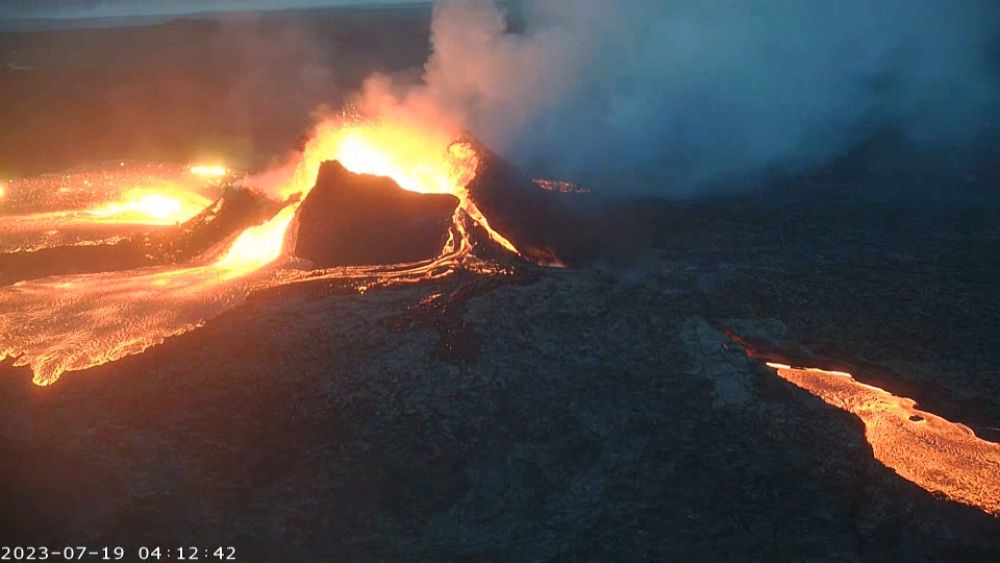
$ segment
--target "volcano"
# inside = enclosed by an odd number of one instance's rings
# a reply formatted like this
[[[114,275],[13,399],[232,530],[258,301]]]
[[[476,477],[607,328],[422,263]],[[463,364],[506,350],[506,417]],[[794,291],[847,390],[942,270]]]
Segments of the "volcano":
[[[875,522],[865,541],[909,525],[909,516],[885,517],[882,506],[927,519],[961,539],[962,550],[991,555],[1000,508],[1000,451],[991,420],[978,405],[933,400],[945,390],[896,387],[897,371],[887,377],[845,348],[825,356],[812,345],[787,343],[784,324],[745,313],[770,301],[756,296],[730,303],[782,268],[761,267],[803,236],[799,222],[750,257],[730,256],[736,268],[703,261],[734,246],[730,215],[685,225],[686,215],[676,215],[656,274],[581,269],[601,250],[626,248],[618,237],[650,212],[629,211],[627,225],[585,213],[591,194],[560,181],[533,181],[470,136],[429,134],[404,123],[325,121],[285,166],[241,178],[197,182],[185,166],[145,166],[140,185],[119,181],[112,167],[36,208],[29,204],[51,179],[13,182],[4,194],[15,202],[5,230],[32,248],[7,246],[0,259],[0,355],[32,370],[34,384],[55,387],[50,398],[9,401],[0,440],[16,453],[0,463],[3,480],[25,487],[49,487],[85,515],[87,501],[103,507],[95,514],[55,522],[80,538],[96,527],[121,538],[137,510],[141,520],[177,539],[192,531],[160,514],[172,513],[160,487],[178,487],[186,499],[201,498],[206,481],[214,492],[200,510],[259,515],[261,506],[286,507],[314,516],[303,528],[349,552],[359,529],[374,535],[386,521],[424,537],[438,533],[428,515],[447,522],[449,553],[479,553],[460,539],[506,528],[494,514],[515,514],[517,522],[531,522],[541,509],[545,523],[576,531],[580,520],[637,525],[602,508],[608,503],[655,505],[655,529],[673,530],[676,506],[695,507],[704,524],[735,518],[746,527],[763,517],[791,541],[800,534],[771,499],[820,503],[806,528],[817,542],[830,538],[829,515],[861,510]],[[110,499],[114,480],[135,483],[119,507],[88,500],[46,472],[67,460],[35,444],[57,444],[87,487]],[[13,497],[8,504],[35,516],[15,528],[15,537],[43,538],[54,517]],[[595,540],[643,560],[659,548],[625,545],[603,524]],[[5,391],[11,397],[39,397],[17,385],[20,372],[6,366]],[[281,560],[263,534],[243,537],[243,545]],[[527,559],[548,554],[549,544],[525,531]],[[315,498],[347,507],[344,519],[332,519]],[[739,235],[753,241],[755,227],[776,220],[767,210]],[[200,461],[196,468],[163,459],[166,449]],[[804,275],[770,282],[793,294]],[[44,420],[27,439],[22,420]],[[167,446],[148,446],[148,433],[143,421]],[[263,451],[300,463],[274,465]],[[762,483],[750,489],[738,484],[748,474]],[[112,443],[90,444],[92,428]],[[807,395],[795,403],[783,383]],[[286,482],[307,493],[288,499]],[[814,263],[795,253],[788,259],[805,267]],[[929,531],[911,525],[909,532],[927,539]],[[149,170],[173,170],[152,182]],[[123,426],[131,447],[114,438]],[[851,292],[851,281],[826,270]],[[248,438],[247,428],[262,429],[263,437]],[[49,404],[63,415],[43,417]]]
[[[563,182],[532,181],[472,137],[447,137],[404,124],[350,120],[323,123],[287,167],[216,186],[223,193],[194,216],[172,226],[163,222],[194,196],[171,187],[163,192],[125,185],[107,189],[104,202],[85,202],[86,212],[62,211],[36,217],[73,227],[110,222],[122,230],[132,223],[142,230],[113,239],[99,238],[92,244],[56,245],[0,255],[6,286],[0,289],[0,303],[6,312],[0,320],[0,356],[14,356],[16,365],[31,365],[36,384],[55,384],[65,372],[95,368],[142,352],[212,321],[255,295],[306,285],[366,292],[369,288],[435,283],[452,278],[465,279],[449,296],[432,295],[387,322],[400,331],[426,320],[441,334],[443,354],[458,362],[476,358],[477,341],[454,313],[480,291],[542,267],[584,263],[598,244],[595,225],[574,205],[586,196]],[[969,427],[916,407],[915,401],[854,380],[849,373],[768,363],[776,375],[863,419],[876,459],[919,487],[1000,516],[1000,495],[995,468],[1000,458],[997,443],[979,439]],[[739,405],[749,400],[751,386],[731,358],[706,373],[716,384],[716,402]],[[735,331],[730,333],[731,344],[746,348],[731,354],[745,365],[757,355]],[[697,323],[690,338],[724,343],[727,338]],[[191,167],[215,177],[226,173],[222,168]],[[29,227],[21,227],[21,236],[34,236]]]
[[[277,561],[648,561],[999,562],[1000,549],[1000,206],[995,205],[1000,147],[989,116],[994,47],[990,0],[873,5],[662,2],[449,1],[232,14],[69,20],[0,18],[0,65],[23,70],[0,74],[0,560]],[[46,4],[74,14],[192,7],[199,2],[34,2],[5,2],[3,15],[42,16]],[[283,2],[213,2],[235,8]]]
[[[185,222],[89,244],[57,245],[0,256],[6,288],[0,289],[0,301],[9,312],[1,322],[0,357],[14,356],[16,365],[32,365],[37,383],[52,384],[66,371],[84,369],[144,351],[167,337],[192,330],[214,315],[238,304],[252,292],[284,285],[327,280],[349,280],[358,287],[413,282],[468,271],[487,273],[513,265],[565,265],[554,245],[569,239],[547,235],[549,226],[568,230],[569,210],[473,140],[457,139],[404,124],[345,120],[323,123],[288,166],[243,181],[245,185],[225,184],[222,196]],[[55,215],[68,226],[89,225],[123,209],[158,222],[188,191],[146,192],[133,204],[135,189],[126,186],[107,190],[108,196],[126,203],[98,203],[100,213],[67,211]],[[192,167],[192,173],[223,174],[224,168]],[[88,343],[83,349],[72,344],[81,340]],[[504,230],[494,227],[493,215]]]

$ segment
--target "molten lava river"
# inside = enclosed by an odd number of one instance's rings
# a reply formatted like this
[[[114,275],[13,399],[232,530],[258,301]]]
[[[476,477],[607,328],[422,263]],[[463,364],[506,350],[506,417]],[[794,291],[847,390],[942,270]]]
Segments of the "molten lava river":
[[[225,169],[197,166],[187,167],[176,165],[116,162],[108,165],[0,183],[0,254],[63,245],[106,242],[139,226],[147,228],[168,227],[190,219],[211,203],[218,188],[218,184],[228,173]]]
[[[1000,445],[978,438],[970,428],[917,408],[914,400],[895,396],[885,390],[859,382],[849,373],[810,368],[801,368],[775,363],[768,363],[778,376],[820,398],[828,404],[854,414],[864,423],[866,439],[871,446],[876,459],[905,479],[930,492],[941,494],[955,501],[976,507],[995,516],[1000,516]]]
[[[472,146],[455,142],[456,135],[412,125],[374,121],[330,120],[319,125],[301,153],[285,165],[243,181],[285,204],[269,220],[246,229],[189,264],[26,280],[0,288],[0,359],[15,357],[15,365],[30,365],[36,385],[51,385],[66,371],[86,369],[141,352],[168,337],[188,332],[227,309],[240,304],[252,291],[280,285],[325,278],[368,280],[363,285],[397,283],[445,276],[460,267],[489,271],[494,266],[474,256],[470,228],[476,224],[496,243],[516,255],[514,244],[492,229],[465,189],[475,176],[479,160]],[[61,246],[106,243],[135,230],[171,228],[199,213],[220,195],[222,182],[234,179],[224,167],[208,165],[187,167],[117,162],[110,166],[3,183],[0,194],[0,253],[9,254]],[[335,160],[352,172],[391,177],[401,188],[417,192],[452,194],[459,200],[448,240],[436,258],[418,263],[311,270],[296,269],[287,249],[299,205],[315,183],[321,162]]]

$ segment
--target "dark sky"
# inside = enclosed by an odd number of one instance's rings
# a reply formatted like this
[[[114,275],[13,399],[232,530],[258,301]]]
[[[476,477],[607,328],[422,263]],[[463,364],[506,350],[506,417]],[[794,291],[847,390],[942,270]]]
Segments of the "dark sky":
[[[0,0],[0,18],[38,17],[67,18],[169,15],[214,11],[246,10],[250,11],[289,8],[331,6],[397,4],[418,2],[421,0]]]

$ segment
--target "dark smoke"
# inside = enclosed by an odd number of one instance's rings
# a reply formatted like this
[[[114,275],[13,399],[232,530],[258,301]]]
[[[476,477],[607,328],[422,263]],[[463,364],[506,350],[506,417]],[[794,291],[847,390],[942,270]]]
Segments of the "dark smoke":
[[[996,0],[839,0],[724,1],[664,0],[528,0],[501,8],[489,0],[443,0],[436,5],[432,32],[433,54],[426,67],[424,85],[407,94],[456,118],[484,141],[528,169],[591,183],[617,193],[691,194],[724,184],[760,177],[776,169],[801,170],[827,163],[881,131],[892,130],[907,144],[966,154],[981,136],[997,129],[1000,85],[997,60],[1000,13]],[[513,19],[523,28],[512,34],[507,27]]]

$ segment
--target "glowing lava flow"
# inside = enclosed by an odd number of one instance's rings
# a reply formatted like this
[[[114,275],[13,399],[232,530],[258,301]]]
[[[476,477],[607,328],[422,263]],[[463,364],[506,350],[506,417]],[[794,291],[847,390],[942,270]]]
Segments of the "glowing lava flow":
[[[421,126],[377,121],[360,123],[337,120],[321,123],[301,155],[288,165],[250,180],[288,202],[271,220],[242,232],[225,247],[208,253],[189,268],[164,267],[86,275],[61,276],[27,281],[0,289],[0,360],[14,356],[16,365],[31,365],[37,385],[54,383],[63,372],[97,366],[144,350],[170,336],[186,332],[242,301],[253,290],[316,278],[373,279],[377,284],[447,276],[461,262],[487,269],[471,256],[472,243],[467,224],[475,221],[497,242],[515,254],[514,245],[490,227],[486,219],[470,200],[465,186],[475,177],[478,159],[472,147],[453,143],[454,134]],[[438,258],[416,263],[310,271],[267,268],[282,256],[297,209],[315,183],[321,163],[336,159],[353,172],[388,176],[406,190],[427,193],[448,193],[459,199],[449,239]],[[139,198],[118,208],[101,208],[111,216],[136,212],[167,217],[178,208],[164,201]],[[220,169],[191,169],[190,173],[215,175]]]
[[[91,220],[98,223],[107,223],[145,225],[170,225],[183,222],[191,218],[210,204],[211,200],[197,193],[179,189],[157,189],[139,188],[123,193],[120,199],[85,210],[79,213],[64,215],[64,219]]]
[[[193,165],[188,169],[191,173],[197,176],[212,178],[220,178],[225,176],[230,172],[224,166],[218,165]]]
[[[931,492],[940,493],[955,501],[976,507],[1000,517],[1000,445],[980,439],[966,426],[948,421],[931,413],[917,409],[914,400],[895,396],[882,389],[858,382],[848,373],[809,368],[798,368],[776,363],[767,363],[780,377],[817,396],[830,405],[855,414],[865,424],[865,435],[872,448],[875,458],[904,478]]]
[[[219,195],[218,179],[206,178],[193,173],[185,166],[121,162],[104,168],[79,170],[64,174],[54,174],[12,181],[7,185],[0,211],[0,252],[31,250],[53,246],[105,241],[134,227],[153,228],[169,226],[186,221],[201,211]]]

